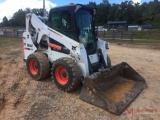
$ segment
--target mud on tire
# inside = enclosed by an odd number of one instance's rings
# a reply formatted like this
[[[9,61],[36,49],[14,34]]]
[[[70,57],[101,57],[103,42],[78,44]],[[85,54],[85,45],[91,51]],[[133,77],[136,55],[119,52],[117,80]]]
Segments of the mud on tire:
[[[80,82],[81,74],[80,70],[75,61],[70,58],[61,58],[53,62],[51,72],[52,77],[57,87],[62,90],[66,92],[69,92],[73,90],[78,87],[81,81]]]
[[[36,52],[28,56],[26,63],[27,70],[29,75],[34,79],[37,80],[41,80],[45,78],[49,75],[50,71],[50,66],[48,58],[44,54],[39,52]]]

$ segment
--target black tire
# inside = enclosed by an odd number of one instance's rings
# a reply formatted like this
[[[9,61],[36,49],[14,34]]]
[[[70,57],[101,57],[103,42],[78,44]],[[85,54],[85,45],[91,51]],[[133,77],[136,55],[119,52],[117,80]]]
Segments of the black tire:
[[[57,87],[63,91],[68,92],[72,91],[78,87],[81,81],[80,82],[81,74],[80,70],[79,68],[75,62],[75,61],[70,58],[61,58],[53,62],[51,72],[52,77]]]
[[[107,63],[109,69],[111,66],[111,60],[109,56],[107,54]]]
[[[39,52],[36,52],[28,56],[26,63],[28,73],[33,79],[37,80],[41,80],[45,78],[49,75],[50,71],[50,66],[48,58],[44,54]]]

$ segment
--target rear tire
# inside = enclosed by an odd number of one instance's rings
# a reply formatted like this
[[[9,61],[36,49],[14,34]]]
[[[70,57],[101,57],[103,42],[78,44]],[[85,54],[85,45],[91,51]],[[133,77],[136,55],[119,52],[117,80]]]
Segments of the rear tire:
[[[79,85],[81,81],[80,82],[81,74],[79,68],[76,63],[75,61],[70,58],[61,58],[53,62],[51,72],[52,78],[53,78],[55,83],[57,87],[63,91],[68,92],[72,91],[79,86]]]
[[[111,66],[111,60],[109,56],[107,54],[107,63],[109,69]]]
[[[36,52],[28,56],[26,63],[28,73],[33,79],[37,80],[41,80],[45,78],[49,75],[50,67],[49,61],[47,57],[42,53],[38,52]]]

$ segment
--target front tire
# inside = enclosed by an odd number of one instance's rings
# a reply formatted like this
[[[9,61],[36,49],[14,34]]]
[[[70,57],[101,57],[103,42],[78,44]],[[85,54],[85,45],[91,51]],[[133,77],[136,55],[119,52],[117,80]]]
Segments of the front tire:
[[[79,68],[76,63],[75,61],[70,58],[61,58],[53,62],[51,72],[51,74],[57,87],[62,90],[66,92],[69,92],[77,88],[79,85],[81,81],[80,82],[81,74]]]
[[[45,78],[49,75],[50,67],[49,61],[47,57],[42,53],[38,52],[36,52],[28,56],[26,63],[27,70],[29,75],[34,79],[37,80],[41,80]]]

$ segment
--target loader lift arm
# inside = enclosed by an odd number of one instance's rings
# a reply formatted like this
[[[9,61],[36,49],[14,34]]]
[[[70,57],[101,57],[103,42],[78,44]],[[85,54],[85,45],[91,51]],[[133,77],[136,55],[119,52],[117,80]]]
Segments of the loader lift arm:
[[[74,46],[78,47],[80,46],[78,42],[74,41],[71,39],[49,27],[42,22],[35,14],[31,13],[29,14],[27,14],[26,19],[26,23],[27,21],[26,26],[27,24],[26,29],[26,31],[30,31],[32,25],[34,30],[35,28],[35,31],[37,35],[34,39],[35,43],[39,45],[43,37],[46,36],[50,38],[54,39],[60,43],[64,45],[64,38],[65,40],[65,47],[71,51],[72,53],[73,51],[72,47]]]

